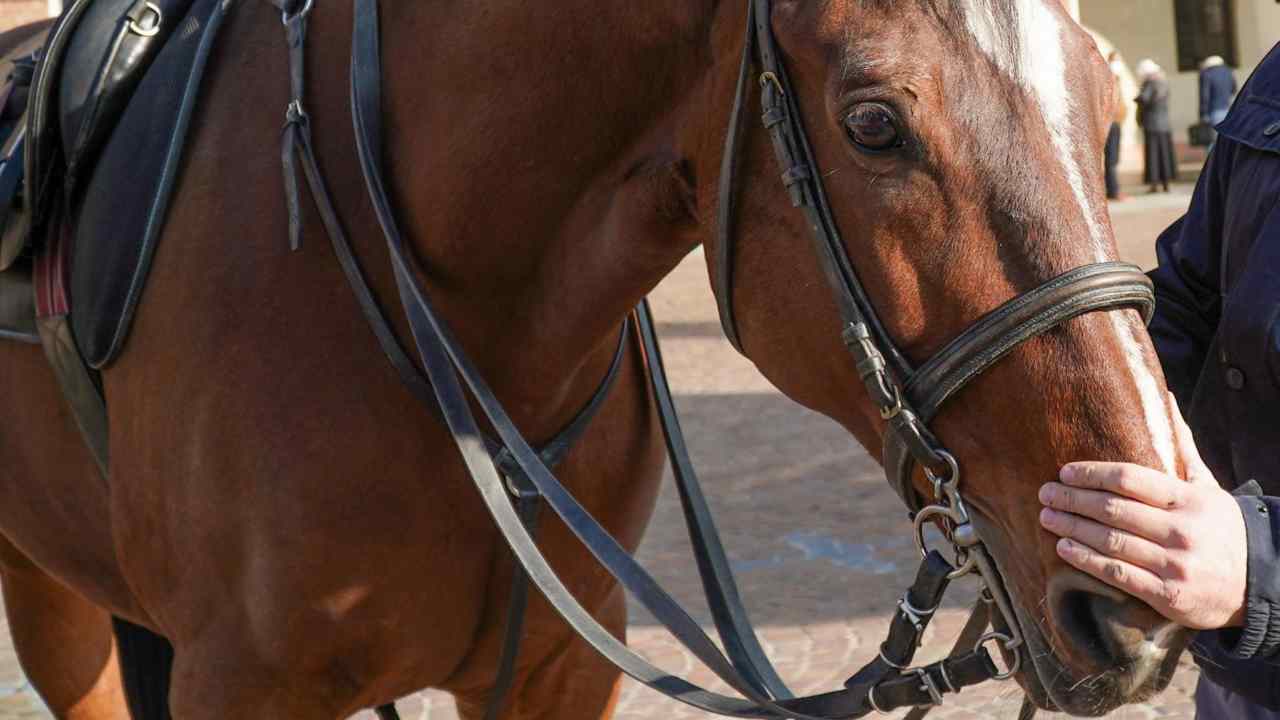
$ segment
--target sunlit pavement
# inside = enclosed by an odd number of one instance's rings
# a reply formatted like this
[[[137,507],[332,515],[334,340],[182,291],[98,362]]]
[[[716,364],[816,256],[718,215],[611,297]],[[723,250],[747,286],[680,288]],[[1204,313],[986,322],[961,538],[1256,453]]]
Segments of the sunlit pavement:
[[[701,253],[693,253],[655,293],[653,300],[685,426],[751,612],[781,673],[796,692],[807,693],[837,689],[851,672],[873,657],[897,597],[910,582],[916,558],[904,512],[874,463],[835,425],[796,406],[778,394],[722,339]],[[707,621],[674,493],[667,488],[639,557],[701,621]],[[1113,206],[1115,227],[1124,257],[1150,266],[1154,237],[1185,209],[1191,187],[1182,184],[1171,197],[1136,194],[1131,201]],[[629,644],[664,669],[716,689],[725,689],[641,612],[632,611]],[[992,684],[968,690],[948,701],[935,718],[1015,718],[1021,697],[1015,684]],[[0,720],[49,717],[21,675],[7,633],[0,628]],[[1193,718],[1190,696],[1197,672],[1186,662],[1170,690],[1151,702],[1117,711],[1111,718]],[[626,685],[617,717],[623,720],[650,720],[707,717],[632,684]],[[948,600],[930,630],[922,660],[942,655],[963,622],[963,603],[972,596],[970,588]],[[405,720],[448,720],[456,717],[448,697],[429,692],[400,703]]]

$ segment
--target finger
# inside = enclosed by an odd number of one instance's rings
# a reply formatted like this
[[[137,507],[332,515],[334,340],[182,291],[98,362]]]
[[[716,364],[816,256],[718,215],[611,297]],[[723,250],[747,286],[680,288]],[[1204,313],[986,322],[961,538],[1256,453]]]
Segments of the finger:
[[[1125,561],[1146,569],[1162,577],[1169,557],[1163,548],[1146,539],[1125,531],[1110,528],[1085,518],[1049,509],[1041,511],[1040,522],[1045,529],[1061,537],[1076,541],[1109,558]]]
[[[1067,465],[1061,471],[1060,478],[1064,484],[1078,488],[1107,492],[1140,501],[1153,507],[1171,509],[1181,505],[1185,495],[1182,481],[1151,469],[1132,464],[1086,462]]]
[[[1217,482],[1199,454],[1192,432],[1178,409],[1176,400],[1170,393],[1170,397],[1174,410],[1174,428],[1180,457],[1187,469],[1188,482],[1199,484],[1212,484],[1216,486]]]
[[[1044,505],[1052,509],[1091,519],[1109,527],[1127,531],[1161,544],[1171,536],[1173,518],[1167,511],[1155,508],[1141,502],[1108,492],[1075,488],[1057,483],[1048,483],[1041,488],[1040,499]]]
[[[1154,574],[1145,569],[1124,561],[1106,557],[1087,546],[1069,539],[1060,539],[1057,544],[1056,549],[1059,556],[1070,565],[1124,592],[1134,596],[1157,608],[1164,607],[1163,595],[1164,582]]]

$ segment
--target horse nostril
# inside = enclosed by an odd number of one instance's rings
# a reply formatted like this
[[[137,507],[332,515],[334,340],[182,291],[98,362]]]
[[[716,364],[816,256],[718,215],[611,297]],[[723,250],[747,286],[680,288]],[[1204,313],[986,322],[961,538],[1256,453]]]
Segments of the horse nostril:
[[[1093,617],[1098,636],[1107,655],[1113,664],[1128,663],[1140,657],[1146,644],[1147,634],[1144,628],[1151,624],[1150,611],[1144,612],[1142,606],[1135,601],[1129,600],[1122,602],[1101,595],[1090,595],[1087,601]]]
[[[1104,588],[1093,589],[1088,583],[1073,582],[1066,587],[1059,585],[1050,595],[1052,611],[1059,626],[1062,639],[1089,664],[1095,666],[1095,671],[1103,671],[1129,665],[1148,658],[1155,646],[1151,640],[1170,624],[1148,607],[1133,599]]]
[[[1072,646],[1085,653],[1090,661],[1101,668],[1114,664],[1110,648],[1111,644],[1103,637],[1104,631],[1095,612],[1095,600],[1101,600],[1100,596],[1084,591],[1070,590],[1059,594],[1054,603],[1054,613],[1063,637],[1069,641]]]

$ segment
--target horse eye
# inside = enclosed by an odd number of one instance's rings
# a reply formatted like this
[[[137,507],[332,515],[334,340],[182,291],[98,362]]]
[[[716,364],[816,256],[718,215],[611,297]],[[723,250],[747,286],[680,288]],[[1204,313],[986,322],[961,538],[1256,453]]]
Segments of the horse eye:
[[[868,103],[855,108],[846,116],[845,123],[846,130],[854,144],[863,150],[873,152],[882,152],[900,147],[904,144],[895,115],[887,106],[877,103]]]

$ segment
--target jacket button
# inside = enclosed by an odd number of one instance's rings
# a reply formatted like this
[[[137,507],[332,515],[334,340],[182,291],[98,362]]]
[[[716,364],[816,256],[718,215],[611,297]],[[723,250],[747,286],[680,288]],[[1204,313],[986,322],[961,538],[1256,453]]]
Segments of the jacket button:
[[[1263,132],[1264,136],[1269,137],[1273,137],[1280,134],[1280,122],[1269,125]]]
[[[1246,382],[1245,374],[1238,368],[1232,367],[1227,369],[1226,374],[1226,382],[1229,388],[1236,391],[1244,390]]]

